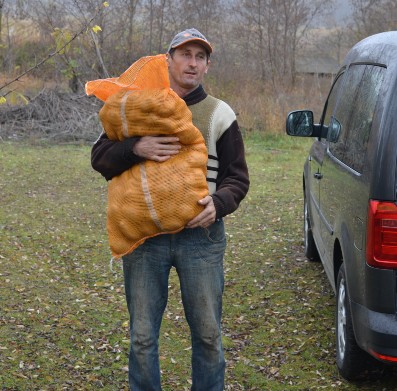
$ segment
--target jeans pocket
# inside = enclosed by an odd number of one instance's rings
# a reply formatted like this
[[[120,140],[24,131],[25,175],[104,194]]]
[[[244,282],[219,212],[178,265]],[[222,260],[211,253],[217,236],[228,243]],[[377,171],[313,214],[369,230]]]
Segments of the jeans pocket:
[[[212,243],[220,243],[225,241],[225,235],[224,224],[222,220],[217,220],[211,225],[207,228],[203,228],[203,229],[208,240]]]
[[[198,228],[190,230],[191,238],[191,243],[193,247],[193,252],[192,256],[209,264],[216,265],[223,265],[223,258],[226,246],[226,240],[223,221],[218,221],[207,228]]]

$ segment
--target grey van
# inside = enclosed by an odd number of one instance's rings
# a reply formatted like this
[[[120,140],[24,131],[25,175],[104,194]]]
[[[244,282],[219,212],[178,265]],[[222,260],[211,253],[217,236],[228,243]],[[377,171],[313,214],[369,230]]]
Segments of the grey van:
[[[312,260],[321,260],[329,280],[336,294],[336,361],[340,373],[345,379],[351,380],[363,375],[375,362],[374,358],[384,363],[397,364],[397,31],[375,34],[356,44],[349,52],[331,87],[319,124],[314,124],[313,112],[309,110],[294,111],[288,114],[286,128],[288,136],[316,137],[304,165],[303,176],[304,210],[304,246],[306,256]]]

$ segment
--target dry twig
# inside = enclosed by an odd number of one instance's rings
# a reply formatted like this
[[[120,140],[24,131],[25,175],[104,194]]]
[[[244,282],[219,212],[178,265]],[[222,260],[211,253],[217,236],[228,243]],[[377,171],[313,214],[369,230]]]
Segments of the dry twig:
[[[51,90],[42,90],[37,96],[30,101],[28,105],[14,106],[4,105],[0,106],[0,139],[5,140],[25,140],[29,139],[47,140],[59,142],[94,141],[98,136],[101,130],[101,126],[97,115],[100,108],[100,104],[98,100],[84,96],[77,96],[73,94],[62,93]]]

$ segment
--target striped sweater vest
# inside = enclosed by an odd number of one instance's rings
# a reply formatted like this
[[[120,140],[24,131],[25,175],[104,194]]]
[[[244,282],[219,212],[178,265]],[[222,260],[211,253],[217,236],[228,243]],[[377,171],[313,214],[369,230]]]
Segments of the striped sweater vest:
[[[219,167],[216,144],[223,134],[231,125],[236,120],[236,116],[230,106],[221,100],[220,100],[209,95],[207,97],[198,103],[188,106],[192,113],[193,124],[200,130],[204,138],[208,152],[207,175],[207,181],[209,189],[209,193],[212,194],[216,191],[216,183]]]

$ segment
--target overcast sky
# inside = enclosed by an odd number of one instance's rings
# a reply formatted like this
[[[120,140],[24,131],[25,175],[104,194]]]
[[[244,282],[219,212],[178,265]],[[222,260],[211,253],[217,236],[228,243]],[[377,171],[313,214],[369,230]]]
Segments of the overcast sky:
[[[337,5],[336,8],[335,13],[334,11],[335,16],[339,17],[345,17],[350,15],[351,13],[351,6],[349,1],[343,0],[336,0]]]
[[[349,21],[348,19],[352,12],[351,8],[350,1],[346,0],[335,0],[335,5],[332,12],[328,15],[315,22],[316,25],[320,25],[332,26],[336,24],[345,24]]]

